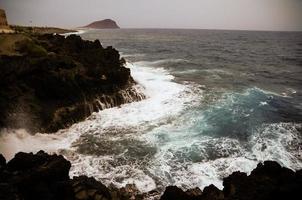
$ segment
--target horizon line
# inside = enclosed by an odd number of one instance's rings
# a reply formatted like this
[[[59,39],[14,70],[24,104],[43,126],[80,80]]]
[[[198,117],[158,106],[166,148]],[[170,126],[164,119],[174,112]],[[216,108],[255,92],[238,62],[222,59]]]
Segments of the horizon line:
[[[121,27],[116,29],[133,29],[142,30],[146,29],[155,30],[202,30],[221,31],[240,31],[259,32],[302,32],[302,30],[279,30],[259,29],[241,29],[221,28],[184,28],[176,27],[170,28],[150,27]],[[44,26],[40,25],[26,25],[14,24],[10,24],[8,25],[15,26],[35,27],[55,28],[68,29],[74,30],[79,29],[102,30],[115,30],[113,29],[97,29],[93,28],[77,27],[70,27],[56,26],[48,25]]]

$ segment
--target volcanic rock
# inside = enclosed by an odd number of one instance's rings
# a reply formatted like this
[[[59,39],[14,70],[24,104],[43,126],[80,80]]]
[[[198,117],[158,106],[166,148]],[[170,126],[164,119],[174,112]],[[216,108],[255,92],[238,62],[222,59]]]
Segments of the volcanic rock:
[[[0,109],[2,116],[0,119],[0,128],[23,128],[33,132],[54,132],[60,129],[68,127],[74,123],[83,120],[93,112],[131,102],[141,100],[145,97],[133,87],[136,84],[130,74],[130,69],[124,67],[125,61],[122,57],[121,59],[118,51],[111,47],[104,48],[98,40],[92,41],[88,41],[82,40],[79,36],[73,35],[66,37],[58,35],[38,35],[16,34],[6,34],[1,36],[2,38],[0,48]]]
[[[125,200],[159,198],[156,191],[148,193],[140,193],[134,184],[127,184],[126,187],[118,189],[111,185],[107,187],[100,182],[91,177],[81,176],[70,179],[68,175],[71,164],[61,156],[55,155],[49,155],[41,150],[38,154],[26,153],[17,153],[14,158],[6,164],[4,158],[0,155],[1,166],[0,171],[0,200],[15,200],[19,199],[30,200],[102,200]],[[176,186],[168,186],[160,199],[165,200],[251,200],[258,199],[262,200],[285,199],[298,199],[297,197],[301,196],[302,186],[302,169],[296,172],[280,166],[277,162],[269,161],[263,163],[259,163],[256,169],[248,176],[244,173],[236,172],[223,180],[224,189],[221,191],[213,185],[206,187],[202,191],[198,188],[196,188],[185,191]]]

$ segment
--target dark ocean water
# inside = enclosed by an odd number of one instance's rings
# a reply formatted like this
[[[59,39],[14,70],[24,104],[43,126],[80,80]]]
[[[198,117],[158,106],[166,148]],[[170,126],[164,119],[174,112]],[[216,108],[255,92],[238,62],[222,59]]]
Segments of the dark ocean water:
[[[249,173],[260,161],[274,160],[291,169],[302,169],[302,32],[268,32],[189,30],[148,30],[123,29],[119,30],[91,30],[81,34],[82,38],[92,40],[99,39],[104,46],[113,46],[121,52],[121,56],[125,58],[134,78],[139,84],[138,88],[148,96],[146,100],[94,113],[90,118],[56,134],[48,136],[41,135],[31,136],[19,132],[17,137],[6,137],[6,146],[14,142],[28,151],[43,148],[49,151],[56,151],[66,156],[73,163],[71,175],[84,174],[94,176],[107,184],[112,183],[118,186],[123,186],[128,183],[135,183],[141,191],[161,190],[168,185],[178,185],[184,188],[203,187],[212,183],[221,188],[221,179],[234,171],[240,170]]]

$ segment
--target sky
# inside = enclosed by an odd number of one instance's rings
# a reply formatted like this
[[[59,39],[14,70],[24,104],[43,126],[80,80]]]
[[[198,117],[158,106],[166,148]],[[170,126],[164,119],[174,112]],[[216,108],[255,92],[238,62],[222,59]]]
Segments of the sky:
[[[94,21],[109,18],[113,19],[123,28],[175,28],[198,29],[258,30],[285,31],[302,31],[302,0],[0,0],[0,8],[5,9],[9,24],[25,25],[52,26],[66,28],[73,28],[86,25]]]

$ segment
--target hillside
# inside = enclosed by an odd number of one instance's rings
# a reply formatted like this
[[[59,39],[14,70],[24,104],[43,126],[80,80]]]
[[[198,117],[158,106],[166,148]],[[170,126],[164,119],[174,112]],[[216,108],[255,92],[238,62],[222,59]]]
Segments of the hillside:
[[[107,19],[103,20],[97,21],[90,23],[90,24],[83,27],[87,28],[102,29],[118,29],[120,28],[115,21],[114,21],[110,19]]]

